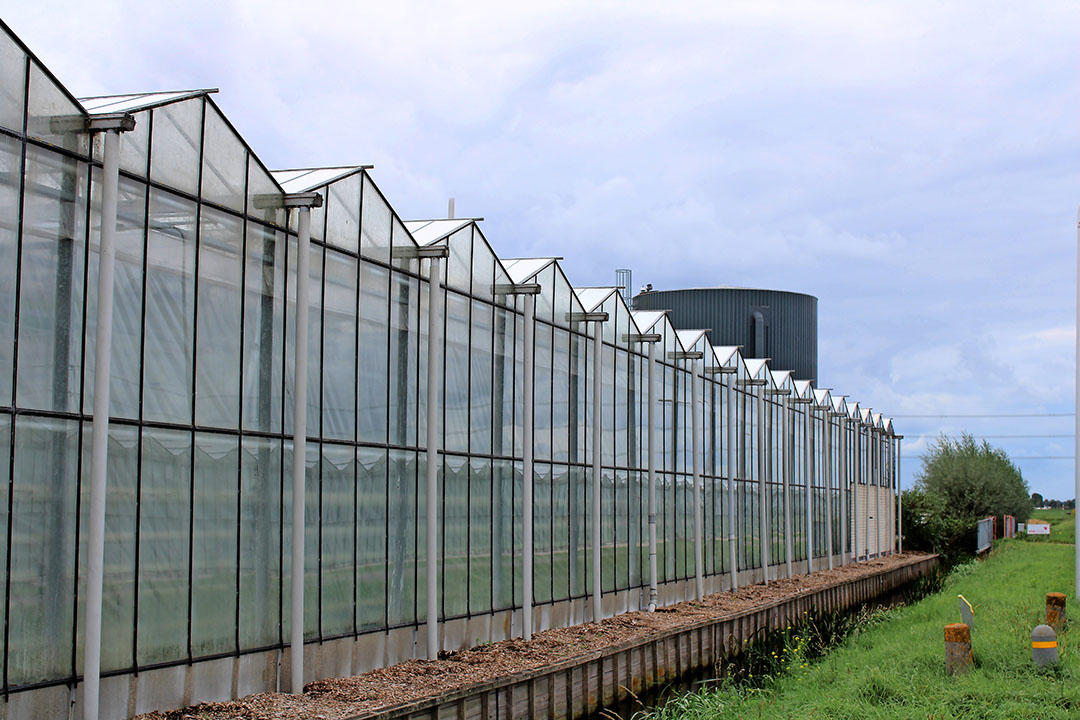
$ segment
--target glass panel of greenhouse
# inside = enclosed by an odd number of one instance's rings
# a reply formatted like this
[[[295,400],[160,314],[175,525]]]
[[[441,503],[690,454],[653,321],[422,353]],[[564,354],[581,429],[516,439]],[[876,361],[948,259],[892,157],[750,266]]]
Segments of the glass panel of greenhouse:
[[[663,312],[633,311],[615,288],[574,288],[558,258],[502,259],[476,219],[401,219],[365,165],[268,171],[206,90],[76,99],[0,24],[0,392],[0,523],[0,582],[7,630],[0,645],[4,693],[75,684],[81,671],[104,169],[100,137],[89,129],[92,118],[129,112],[136,128],[121,135],[111,348],[102,672],[119,675],[285,649],[289,643],[295,402],[298,387],[306,387],[304,638],[316,647],[342,638],[395,637],[396,659],[424,656],[419,632],[427,621],[468,623],[484,617],[491,641],[518,627],[525,603],[560,610],[543,616],[582,622],[580,599],[599,594],[614,608],[637,610],[648,604],[650,475],[655,487],[658,583],[666,603],[689,598],[698,573],[713,592],[892,551],[897,448],[892,422],[729,347],[712,347],[704,331],[676,330]],[[307,303],[298,303],[298,213],[286,201],[303,193],[318,193],[322,204],[312,209]],[[438,557],[426,556],[428,450],[436,452]],[[523,515],[526,427],[532,434],[532,518]],[[523,597],[524,524],[532,526],[532,597]],[[439,329],[435,393],[428,392],[429,320]],[[427,569],[436,562],[439,618],[426,618]],[[532,346],[526,346],[525,286],[537,288]],[[297,308],[307,305],[307,346],[296,348]],[[428,448],[428,407],[434,402],[436,448]],[[533,417],[523,417],[525,385],[533,388]],[[427,257],[448,252],[436,278]],[[704,523],[697,537],[693,513],[700,502]],[[296,378],[299,354],[307,358],[307,377]],[[391,653],[364,660],[376,667]]]

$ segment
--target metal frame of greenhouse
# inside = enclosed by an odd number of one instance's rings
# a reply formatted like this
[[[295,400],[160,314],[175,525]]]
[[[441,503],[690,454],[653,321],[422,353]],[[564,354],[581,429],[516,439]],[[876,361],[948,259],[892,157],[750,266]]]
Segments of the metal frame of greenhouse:
[[[73,703],[84,717],[117,717],[266,690],[292,690],[315,678],[347,675],[408,659],[656,606],[896,551],[899,437],[888,418],[728,347],[711,347],[703,331],[674,330],[663,312],[630,310],[616,288],[573,288],[558,258],[500,259],[475,219],[401,220],[362,166],[268,171],[204,90],[75,99],[0,22],[0,483],[0,600],[4,603],[0,663],[8,718],[66,715]]]

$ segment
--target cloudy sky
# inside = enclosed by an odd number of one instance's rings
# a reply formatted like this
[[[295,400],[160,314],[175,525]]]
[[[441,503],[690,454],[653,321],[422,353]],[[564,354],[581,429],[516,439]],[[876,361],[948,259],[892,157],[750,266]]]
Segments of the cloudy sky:
[[[91,3],[60,0],[7,6],[2,17],[76,95],[218,87],[217,101],[269,168],[374,163],[374,177],[404,218],[442,216],[449,196],[456,196],[458,216],[484,216],[486,233],[502,256],[561,255],[574,284],[611,284],[615,267],[633,268],[635,286],[649,281],[658,288],[730,284],[805,291],[819,297],[820,382],[894,417],[904,436],[904,485],[919,467],[918,455],[939,432],[971,431],[1012,453],[1034,491],[1072,498],[1073,417],[1077,204],[1080,199],[1080,60],[1076,42],[1080,5],[1069,2],[624,2],[464,3],[193,0],[183,4],[106,0]]]

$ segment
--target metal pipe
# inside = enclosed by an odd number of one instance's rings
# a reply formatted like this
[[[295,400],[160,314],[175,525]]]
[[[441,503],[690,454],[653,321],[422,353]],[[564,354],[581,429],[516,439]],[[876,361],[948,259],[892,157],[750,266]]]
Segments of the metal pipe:
[[[735,391],[736,373],[732,373],[728,375],[727,394],[728,398],[727,417],[727,432],[728,438],[727,461],[728,491],[728,539],[731,579],[730,586],[732,590],[738,590],[738,571],[737,548],[735,525],[735,494],[734,490],[735,476],[734,472],[735,468],[736,439],[735,432],[735,408],[736,396]]]
[[[832,424],[827,410],[822,413],[824,428],[824,452],[825,456],[824,469],[825,488],[826,530],[827,541],[826,545],[827,565],[830,570],[834,568],[834,555],[832,517],[832,492],[834,468],[832,446]]]
[[[308,329],[310,241],[310,207],[298,207],[297,267],[294,358],[294,423],[293,446],[291,614],[290,637],[291,679],[290,691],[295,694],[303,693],[304,662],[303,653],[304,636],[305,524],[305,491]]]
[[[872,435],[868,432],[862,433],[865,427],[860,430],[861,436],[862,448],[864,467],[864,475],[866,490],[864,505],[864,511],[866,516],[864,524],[864,551],[867,562],[871,557],[869,541],[870,537],[870,489],[872,487],[873,473],[872,450]]]
[[[691,425],[692,479],[694,491],[695,573],[695,584],[696,596],[700,601],[704,596],[703,523],[702,490],[700,446],[700,421],[698,405],[699,387],[699,379],[697,369],[697,360],[690,360],[691,404]]]
[[[785,558],[788,578],[793,577],[792,519],[791,508],[791,495],[792,455],[791,448],[792,440],[790,432],[792,424],[791,417],[792,413],[788,410],[788,397],[782,397],[780,402],[783,438],[781,445],[782,451],[782,469],[784,504],[784,528]]]
[[[1076,320],[1075,357],[1080,359],[1080,209],[1078,209],[1077,224],[1077,296],[1076,305],[1077,313]],[[1075,441],[1074,448],[1080,448],[1080,360],[1075,363],[1075,386],[1074,409],[1075,413],[1074,426]],[[1074,513],[1076,509],[1075,503],[1080,501],[1080,454],[1074,450]],[[1074,583],[1076,596],[1080,598],[1080,542],[1074,542],[1074,568],[1075,576]]]
[[[897,539],[898,553],[903,553],[902,544],[902,503],[901,480],[901,465],[902,455],[901,450],[902,438],[896,437],[896,464],[897,470],[896,487],[897,509],[897,520],[896,535]]]
[[[110,404],[111,349],[119,159],[119,130],[108,130],[104,135],[98,286],[97,326],[96,335],[89,520],[87,594],[85,612],[83,714],[84,720],[97,720],[99,708],[105,523],[107,490],[107,466]]]
[[[839,465],[838,478],[841,513],[841,565],[847,565],[847,542],[849,538],[848,517],[850,490],[848,483],[847,438],[845,425],[846,419],[842,416],[838,416],[839,448]]]
[[[851,438],[851,467],[852,471],[851,482],[851,498],[852,526],[851,531],[853,543],[853,561],[857,563],[860,559],[859,547],[858,520],[859,513],[858,492],[862,475],[859,463],[860,457],[860,444],[858,435],[859,429],[857,421],[850,424],[849,431]]]
[[[593,409],[592,420],[592,506],[591,510],[593,534],[592,558],[593,562],[592,573],[593,586],[592,599],[592,621],[599,622],[602,617],[601,594],[601,485],[601,445],[602,395],[601,372],[603,356],[602,347],[602,322],[594,321],[593,375],[592,400]]]
[[[806,486],[807,501],[806,505],[807,525],[807,573],[813,573],[813,560],[814,550],[813,546],[814,534],[813,501],[813,490],[814,478],[817,469],[815,440],[814,414],[812,404],[807,406],[805,430],[806,434],[806,441],[804,449],[804,454],[806,458],[806,471],[807,475]]]
[[[874,453],[876,468],[875,474],[877,481],[875,492],[875,508],[877,512],[875,526],[875,534],[877,553],[877,557],[884,556],[882,535],[883,515],[881,503],[882,499],[882,490],[884,486],[884,466],[882,454],[883,447],[879,431],[878,436],[874,443]]]
[[[759,557],[762,569],[762,580],[766,585],[769,581],[768,562],[769,556],[770,534],[768,526],[767,499],[767,489],[766,476],[768,468],[767,456],[769,445],[767,436],[768,428],[766,421],[769,405],[765,398],[766,388],[761,387],[758,405],[759,409],[757,421],[758,429],[758,463],[759,513]]]
[[[523,533],[523,592],[522,603],[523,639],[531,640],[533,627],[533,494],[534,472],[534,411],[535,295],[529,294],[524,296],[524,334],[523,439]]]
[[[650,342],[648,354],[648,386],[647,393],[648,407],[647,411],[648,493],[649,555],[650,578],[649,601],[648,612],[654,612],[657,606],[657,544],[656,511],[656,464],[655,441],[656,429],[655,414],[656,410],[655,359],[655,342]]]
[[[438,567],[438,448],[439,426],[438,422],[439,368],[442,320],[441,263],[439,257],[431,257],[429,263],[429,297],[427,375],[426,524],[426,601],[427,651],[428,659],[437,660],[440,647],[438,609],[439,580]]]
[[[889,554],[895,554],[896,548],[895,535],[896,531],[895,522],[896,515],[895,510],[895,459],[894,444],[890,435],[884,435],[887,451],[888,466],[887,487],[889,491],[886,496],[886,502],[893,500],[893,506],[888,514],[889,520],[888,529],[891,533],[891,537],[886,537],[889,541]]]

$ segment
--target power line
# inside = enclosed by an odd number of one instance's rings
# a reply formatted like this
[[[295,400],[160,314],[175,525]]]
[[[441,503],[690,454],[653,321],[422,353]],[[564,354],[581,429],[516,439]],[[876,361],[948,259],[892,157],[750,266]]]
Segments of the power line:
[[[890,415],[894,419],[927,418],[1032,418],[1055,417],[1074,417],[1076,412],[1069,412],[1067,413],[999,413],[975,414],[924,414]]]
[[[1074,434],[1003,434],[999,435],[980,435],[972,436],[978,439],[1000,439],[1005,438],[1016,439],[1069,438],[1073,438]]]
[[[1072,455],[1064,456],[1017,456],[1009,455],[1008,460],[1073,460],[1076,458]],[[927,456],[923,455],[913,455],[911,456],[902,456],[903,459],[908,460],[920,460]]]

